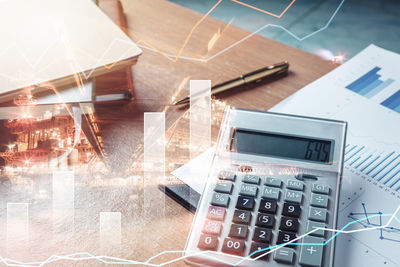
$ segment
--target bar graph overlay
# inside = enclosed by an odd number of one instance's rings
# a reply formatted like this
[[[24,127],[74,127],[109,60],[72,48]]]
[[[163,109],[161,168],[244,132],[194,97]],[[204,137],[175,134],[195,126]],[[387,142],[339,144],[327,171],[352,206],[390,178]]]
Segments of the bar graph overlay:
[[[400,192],[400,153],[393,151],[386,152],[380,151],[375,151],[370,149],[365,146],[355,145],[348,144],[346,148],[345,157],[345,163],[360,172],[391,188],[396,191]]]
[[[370,99],[382,92],[395,82],[395,80],[390,78],[383,80],[381,75],[378,72],[382,70],[381,68],[376,66],[366,73],[345,87],[346,88],[360,95]],[[400,87],[395,93],[394,93],[382,101],[379,101],[381,105],[394,111],[400,113]]]

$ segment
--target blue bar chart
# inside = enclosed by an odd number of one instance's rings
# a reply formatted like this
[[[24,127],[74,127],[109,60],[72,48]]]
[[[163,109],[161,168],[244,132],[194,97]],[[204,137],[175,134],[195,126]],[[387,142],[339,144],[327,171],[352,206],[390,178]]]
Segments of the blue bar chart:
[[[376,66],[366,73],[345,87],[346,88],[358,94],[367,98],[372,98],[382,91],[390,86],[395,80],[389,78],[385,80],[381,79],[381,75],[377,73],[382,69]],[[383,106],[399,113],[400,113],[400,89],[393,94],[384,100],[380,104]]]
[[[384,152],[374,151],[369,149],[364,146],[354,145],[349,144],[346,148],[345,157],[344,163],[348,165],[360,172],[374,179],[398,192],[400,191],[400,154],[395,151]]]

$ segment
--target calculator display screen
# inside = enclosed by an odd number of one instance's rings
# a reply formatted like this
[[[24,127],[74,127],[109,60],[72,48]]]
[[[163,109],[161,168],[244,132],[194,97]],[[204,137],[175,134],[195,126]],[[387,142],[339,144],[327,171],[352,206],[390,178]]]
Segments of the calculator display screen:
[[[303,160],[325,163],[329,163],[331,152],[331,141],[292,136],[271,133],[248,131],[250,130],[236,129],[233,137],[232,150],[240,153],[261,155]]]

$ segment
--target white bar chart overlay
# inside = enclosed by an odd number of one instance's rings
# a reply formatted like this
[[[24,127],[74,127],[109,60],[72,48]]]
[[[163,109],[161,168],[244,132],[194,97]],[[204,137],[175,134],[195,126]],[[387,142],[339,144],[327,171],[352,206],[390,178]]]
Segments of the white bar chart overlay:
[[[158,216],[163,216],[165,209],[165,195],[158,189],[159,185],[165,183],[165,145],[166,141],[165,136],[165,112],[144,112],[144,165],[143,188],[143,209],[144,215],[149,214],[155,214]]]
[[[112,251],[119,249],[121,242],[122,237],[121,222],[121,212],[100,212],[99,217],[100,244],[102,249],[107,251],[114,250]]]
[[[7,223],[6,221],[7,232],[6,236],[7,240],[7,247],[15,249],[17,245],[25,244],[29,239],[29,203],[7,203]]]
[[[211,147],[211,80],[191,80],[190,83],[190,159],[192,160]],[[190,168],[190,173],[194,174],[205,173],[201,170],[205,167],[201,165],[192,164]],[[189,191],[189,203],[195,203],[197,194],[191,188]],[[197,177],[196,181],[192,181],[202,185],[207,177]]]
[[[193,159],[209,148],[211,144],[211,80],[191,80],[190,83],[190,158]]]
[[[75,177],[73,171],[54,171],[53,173],[52,200],[53,228],[58,231],[60,230],[72,233],[74,228],[74,211]]]

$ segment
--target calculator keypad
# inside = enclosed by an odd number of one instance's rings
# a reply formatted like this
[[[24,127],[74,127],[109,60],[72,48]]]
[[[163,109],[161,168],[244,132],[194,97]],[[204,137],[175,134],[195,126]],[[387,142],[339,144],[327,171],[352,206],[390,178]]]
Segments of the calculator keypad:
[[[202,250],[218,250],[230,254],[255,258],[261,256],[258,260],[271,261],[278,263],[321,267],[324,246],[308,245],[297,246],[298,243],[307,243],[311,244],[324,242],[326,234],[322,229],[317,230],[300,240],[296,240],[299,236],[316,228],[327,228],[330,187],[321,183],[307,183],[294,179],[283,180],[276,177],[252,175],[242,175],[227,171],[221,171],[218,176],[218,182],[215,187],[203,226],[198,246]],[[264,256],[270,246],[285,244],[273,252]],[[233,211],[227,220],[226,215],[228,209]],[[221,234],[223,229],[227,229],[227,234]],[[307,206],[302,205],[307,197]],[[221,239],[222,244],[218,244]]]

